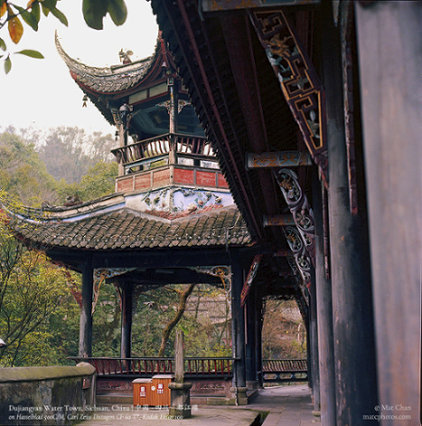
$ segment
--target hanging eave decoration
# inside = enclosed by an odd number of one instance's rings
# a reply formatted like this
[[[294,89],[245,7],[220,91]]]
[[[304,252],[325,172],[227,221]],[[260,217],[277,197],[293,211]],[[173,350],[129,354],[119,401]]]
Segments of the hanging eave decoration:
[[[284,14],[281,10],[261,10],[249,10],[250,18],[260,41],[266,52],[269,61],[280,83],[281,89],[286,100],[303,136],[304,141],[313,159],[319,168],[324,185],[328,186],[328,180],[327,168],[328,164],[327,147],[325,141],[324,103],[324,94],[316,73],[310,61],[301,47],[299,42]]]
[[[261,261],[263,256],[261,253],[260,255],[256,255],[253,260],[247,276],[242,289],[240,299],[241,297],[241,306],[243,307],[245,303],[251,287],[254,279],[255,278]]]

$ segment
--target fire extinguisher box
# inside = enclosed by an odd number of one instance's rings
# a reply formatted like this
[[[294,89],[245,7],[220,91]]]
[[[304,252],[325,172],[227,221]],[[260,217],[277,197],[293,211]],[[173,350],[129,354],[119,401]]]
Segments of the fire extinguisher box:
[[[133,387],[133,406],[148,406],[153,405],[151,401],[152,394],[151,390],[152,384],[152,379],[147,379],[139,378],[132,381]]]
[[[168,386],[174,376],[170,375],[154,375],[152,379],[151,391],[152,397],[151,405],[156,406],[170,406],[170,390]]]

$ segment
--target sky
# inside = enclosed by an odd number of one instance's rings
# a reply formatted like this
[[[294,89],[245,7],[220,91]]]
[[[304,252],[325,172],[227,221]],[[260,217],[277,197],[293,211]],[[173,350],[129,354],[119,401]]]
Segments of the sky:
[[[150,56],[153,52],[158,33],[158,29],[155,17],[152,13],[150,3],[145,0],[125,0],[129,14],[124,25],[116,27],[108,15],[104,20],[104,29],[99,31],[90,29],[83,20],[82,9],[82,0],[60,0],[56,6],[68,17],[69,27],[64,26],[54,17],[50,15],[46,18],[42,15],[38,32],[33,31],[29,26],[25,25],[23,37],[17,46],[13,46],[3,28],[0,35],[5,39],[9,50],[36,49],[44,55],[45,59],[35,59],[20,55],[12,55],[12,70],[5,76],[2,63],[0,71],[0,130],[12,124],[16,129],[30,127],[36,129],[45,130],[51,127],[67,126],[84,128],[89,134],[95,131],[114,134],[115,128],[108,123],[89,100],[87,108],[82,108],[83,93],[70,76],[68,69],[56,50],[54,39],[54,33],[57,28],[62,46],[70,56],[88,65],[100,67],[119,64],[118,52],[121,48],[133,51],[132,61]]]

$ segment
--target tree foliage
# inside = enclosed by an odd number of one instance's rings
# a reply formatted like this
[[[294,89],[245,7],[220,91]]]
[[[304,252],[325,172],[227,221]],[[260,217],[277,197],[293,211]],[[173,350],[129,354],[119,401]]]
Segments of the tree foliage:
[[[38,145],[38,149],[40,157],[44,162],[49,173],[57,180],[63,179],[68,183],[72,183],[79,182],[83,176],[98,162],[109,162],[113,160],[110,150],[115,146],[115,142],[110,134],[105,135],[100,132],[95,132],[92,134],[87,134],[83,129],[76,127],[66,127],[63,126],[49,129],[44,137],[39,137]]]
[[[48,173],[45,165],[41,160],[36,152],[33,144],[27,143],[20,137],[12,133],[6,132],[0,134],[0,188],[17,197],[23,204],[30,205],[40,205],[42,201],[48,201],[52,202],[56,196],[57,183],[53,177]]]
[[[118,167],[116,163],[99,162],[92,167],[91,167],[85,175],[84,175],[79,183],[64,185],[58,190],[59,200],[63,201],[72,197],[83,202],[102,197],[103,196],[111,194],[114,190],[115,181],[118,171]]]
[[[68,290],[66,280],[62,269],[49,262],[44,253],[28,250],[18,241],[13,236],[8,226],[9,220],[3,212],[0,217],[0,336],[8,345],[0,350],[0,365],[5,366],[36,365],[56,364],[58,359],[63,358],[62,347],[56,344],[57,328],[52,327],[52,321],[63,320],[70,317],[77,307]],[[72,337],[67,328],[66,335],[68,339]]]
[[[38,31],[40,22],[43,15],[46,17],[52,15],[56,18],[64,25],[68,26],[68,21],[66,15],[56,6],[60,0],[28,0],[22,1],[0,0],[0,31],[5,27],[11,41],[15,44],[19,43],[26,27],[30,27],[33,31]],[[108,13],[115,25],[121,25],[125,22],[127,14],[127,9],[124,0],[83,0],[82,7],[82,11],[85,21],[89,27],[99,30],[103,28],[103,19]],[[0,59],[4,64],[4,69],[6,73],[10,72],[12,66],[11,57],[11,53],[8,49],[4,36],[0,38]],[[39,51],[30,49],[24,49],[13,53],[28,56],[34,58],[42,59],[43,55]]]
[[[15,128],[10,128],[0,134],[0,187],[12,195],[16,196],[23,204],[31,206],[40,206],[43,202],[52,205],[63,205],[68,197],[76,198],[82,201],[88,201],[114,192],[114,180],[118,172],[117,164],[110,161],[110,150],[114,142],[111,135],[104,135],[99,132],[88,135],[81,129],[77,128],[61,127],[49,130],[45,136],[32,132],[28,129],[21,129],[19,137]]]
[[[264,323],[262,335],[263,345],[263,356],[265,359],[302,358],[306,358],[306,330],[298,308],[295,301],[277,300],[266,300],[265,305]]]

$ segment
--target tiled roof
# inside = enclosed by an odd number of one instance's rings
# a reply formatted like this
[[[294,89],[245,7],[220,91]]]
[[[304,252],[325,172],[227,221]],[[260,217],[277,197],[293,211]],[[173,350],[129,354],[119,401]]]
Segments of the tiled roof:
[[[95,215],[90,215],[86,218],[74,221],[68,220],[59,220],[29,221],[21,218],[12,220],[11,224],[18,236],[34,247],[43,249],[56,248],[62,248],[92,250],[125,250],[196,247],[242,246],[251,244],[251,239],[244,222],[237,208],[233,207],[224,207],[201,213],[193,214],[178,219],[170,220],[134,211],[127,208]]]
[[[105,94],[110,93],[114,93],[129,89],[134,86],[146,75],[153,63],[159,49],[157,47],[154,55],[142,60],[130,64],[103,68],[88,66],[70,57],[64,50],[59,41],[56,33],[56,46],[59,53],[67,65],[72,76],[78,84],[90,89],[95,92]]]

